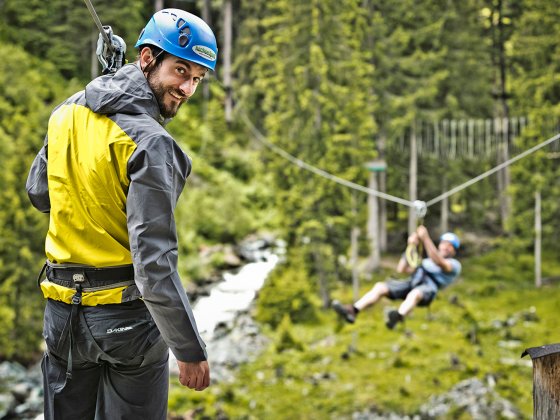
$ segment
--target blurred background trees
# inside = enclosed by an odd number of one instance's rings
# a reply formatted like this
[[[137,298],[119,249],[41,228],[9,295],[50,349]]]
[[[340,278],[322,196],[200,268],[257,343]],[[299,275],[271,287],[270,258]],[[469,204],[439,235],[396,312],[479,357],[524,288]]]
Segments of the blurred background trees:
[[[127,41],[129,62],[135,61],[134,41],[156,6],[184,8],[209,20],[219,40],[220,52],[217,70],[169,126],[170,131],[193,158],[195,167],[177,211],[182,253],[181,273],[187,281],[197,281],[209,273],[195,264],[200,247],[220,243],[237,243],[250,233],[268,230],[287,240],[289,256],[273,281],[285,285],[289,273],[297,275],[304,301],[311,305],[326,305],[334,281],[350,281],[350,233],[353,227],[360,227],[360,256],[370,254],[365,228],[367,221],[367,196],[310,173],[271,151],[271,145],[323,170],[357,184],[367,185],[366,162],[383,157],[389,166],[381,188],[395,196],[408,198],[409,158],[408,142],[415,127],[429,126],[441,121],[524,117],[530,122],[520,136],[505,137],[510,155],[538,143],[558,132],[560,85],[560,13],[554,0],[385,1],[319,0],[186,1],[100,0],[93,2],[102,21]],[[44,258],[43,241],[48,217],[33,210],[26,199],[25,182],[29,165],[41,145],[51,109],[67,95],[82,88],[99,70],[94,54],[97,30],[82,0],[29,1],[3,0],[0,4],[0,37],[3,60],[0,64],[0,161],[1,165],[0,236],[0,358],[34,359],[41,339],[41,296],[34,283]],[[560,201],[558,146],[554,145],[510,167],[511,180],[494,176],[449,198],[449,228],[471,233],[515,238],[514,243],[529,253],[533,238],[534,190],[542,192],[543,240],[548,251],[559,253]],[[497,146],[492,153],[456,156],[420,154],[418,166],[418,197],[427,200],[503,161],[503,154]],[[408,208],[386,201],[389,252],[398,250],[406,233]],[[432,207],[424,222],[437,230],[442,216],[440,206]],[[231,55],[231,86],[224,86],[224,58]],[[232,33],[232,49],[225,55],[224,34]],[[231,100],[234,106],[231,120],[226,121],[225,104]],[[255,140],[255,129],[262,134],[261,142]],[[275,325],[283,319],[273,316]]]

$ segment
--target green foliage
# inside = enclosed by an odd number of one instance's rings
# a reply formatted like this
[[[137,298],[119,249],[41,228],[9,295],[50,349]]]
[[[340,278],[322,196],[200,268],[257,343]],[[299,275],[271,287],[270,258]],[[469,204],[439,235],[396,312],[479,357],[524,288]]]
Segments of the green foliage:
[[[278,338],[275,347],[277,352],[281,353],[285,351],[290,350],[303,351],[304,347],[301,342],[294,337],[293,329],[293,325],[290,319],[290,315],[285,313],[278,327]]]
[[[285,267],[273,271],[267,280],[266,285],[259,294],[256,311],[256,317],[259,321],[269,324],[272,328],[276,328],[282,321],[287,314],[290,321],[296,323],[312,323],[317,321],[317,315],[316,300],[304,271],[300,265],[293,263]]]
[[[354,2],[299,2],[291,0],[255,2],[250,8],[254,17],[247,18],[247,32],[241,32],[238,40],[239,50],[245,52],[237,56],[236,67],[242,77],[239,81],[242,112],[249,116],[257,127],[262,127],[268,141],[300,159],[351,181],[365,184],[367,175],[362,166],[376,155],[371,142],[376,129],[373,114],[376,108],[376,95],[369,81],[375,68],[369,61],[369,52],[363,44],[367,31],[367,23],[364,11]],[[336,275],[337,256],[346,254],[349,243],[349,230],[359,219],[353,215],[358,207],[364,208],[366,197],[362,195],[354,199],[349,189],[333,186],[332,182],[305,172],[275,155],[262,153],[274,183],[275,201],[290,247],[298,247],[304,255],[307,273],[317,280],[324,303],[328,300],[330,277]],[[310,246],[300,246],[306,236]],[[363,223],[365,214],[359,213]]]
[[[439,294],[429,310],[418,308],[407,318],[405,325],[391,331],[384,326],[382,314],[388,305],[394,306],[397,302],[381,301],[378,306],[362,312],[356,324],[338,329],[338,316],[331,310],[318,313],[319,322],[312,324],[292,324],[288,330],[304,347],[304,351],[277,352],[275,341],[254,361],[240,367],[233,382],[214,384],[212,390],[201,394],[206,400],[174,407],[173,413],[185,413],[192,410],[206,414],[215,410],[217,397],[222,415],[231,418],[349,418],[372,409],[382,413],[391,411],[403,417],[418,414],[418,408],[432,397],[446,392],[462,380],[477,378],[484,382],[491,376],[496,382],[495,391],[520,410],[522,418],[532,418],[532,365],[530,360],[519,357],[525,348],[556,342],[554,330],[557,320],[560,264],[554,254],[546,254],[547,275],[556,279],[539,290],[532,286],[532,274],[525,265],[530,255],[519,251],[509,252],[497,248],[483,255],[462,260],[464,269],[460,281]],[[346,295],[349,286],[340,283],[341,289],[334,290],[337,295]],[[491,294],[478,293],[489,286],[496,286]],[[460,408],[455,408],[444,418],[453,418]],[[361,294],[372,286],[366,283],[361,286]],[[277,338],[279,330],[269,334]],[[372,281],[382,280],[377,275]]]
[[[0,53],[11,59],[0,62],[0,147],[0,184],[3,188],[0,192],[0,301],[3,321],[0,328],[0,359],[9,358],[26,361],[36,356],[41,336],[41,313],[42,297],[35,282],[44,258],[43,243],[48,219],[31,207],[26,196],[25,182],[30,164],[41,145],[50,108],[60,100],[64,92],[64,86],[54,67],[31,56],[18,47],[0,45]],[[48,79],[44,78],[45,73],[49,75]],[[20,63],[27,63],[23,68]]]
[[[93,59],[97,68],[97,58],[93,54],[98,36],[98,30],[83,0],[50,0],[47,5],[43,0],[29,0],[23,4],[17,0],[4,0],[0,5],[1,26],[5,28],[0,34],[4,42],[13,43],[21,46],[31,55],[53,63],[59,71],[68,79],[76,77],[86,80],[90,77],[91,60]],[[135,52],[132,47],[137,39],[141,29],[147,20],[147,16],[141,14],[145,7],[142,0],[101,0],[93,2],[98,15],[104,25],[112,26],[114,33],[124,38],[128,46],[127,56],[130,60],[134,60]]]

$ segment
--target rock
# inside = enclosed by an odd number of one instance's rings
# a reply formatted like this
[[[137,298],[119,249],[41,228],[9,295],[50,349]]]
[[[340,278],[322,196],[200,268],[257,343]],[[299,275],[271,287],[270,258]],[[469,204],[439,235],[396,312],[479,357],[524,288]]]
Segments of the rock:
[[[490,420],[505,419],[523,419],[522,415],[512,403],[498,395],[494,390],[495,377],[486,377],[488,385],[476,378],[468,379],[455,385],[449,392],[430,398],[428,402],[421,406],[418,413],[402,414],[380,412],[376,406],[361,412],[357,412],[352,415],[352,420],[420,420],[466,418]]]
[[[463,381],[459,383],[448,392],[432,398],[420,408],[420,415],[429,418],[449,418],[454,416],[458,416],[462,413],[468,413],[471,418],[491,420],[496,419],[519,419],[523,418],[520,412],[515,408],[511,402],[501,397],[494,391],[492,387],[485,386],[483,382],[476,378],[472,378]]]
[[[5,394],[0,394],[0,418],[4,418],[8,416],[15,408],[17,404],[17,402],[14,396],[10,393],[3,393]]]
[[[31,384],[25,383],[18,383],[11,387],[12,396],[13,395],[17,401],[21,403],[25,401],[28,397],[30,394],[31,388]]]

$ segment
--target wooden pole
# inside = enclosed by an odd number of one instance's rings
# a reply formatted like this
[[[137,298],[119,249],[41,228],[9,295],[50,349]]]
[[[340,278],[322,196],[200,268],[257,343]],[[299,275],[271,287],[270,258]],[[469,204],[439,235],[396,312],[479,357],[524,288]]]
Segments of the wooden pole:
[[[370,250],[371,248],[370,260],[368,266],[368,271],[373,271],[379,268],[380,264],[379,228],[379,214],[378,197],[370,194],[368,196],[368,235],[370,242]],[[369,178],[369,188],[378,192],[377,174],[375,171],[371,171]]]
[[[368,197],[368,210],[367,233],[370,244],[370,254],[365,271],[370,273],[380,267],[380,262],[381,248],[379,198],[371,193]],[[386,164],[384,160],[376,160],[369,162],[365,165],[369,172],[370,172],[368,185],[371,190],[378,191],[378,184],[377,173],[384,173],[386,169]]]
[[[558,373],[560,369],[560,344],[553,344],[527,349],[523,352],[522,357],[528,354],[531,357],[533,365],[533,397],[534,413],[533,418],[537,420],[555,420],[560,419],[560,381],[558,381]]]
[[[541,207],[541,194],[539,190],[535,191],[535,244],[534,248],[535,268],[535,284],[538,289],[542,286],[541,258],[542,236],[542,230]]]
[[[379,243],[380,251],[387,251],[387,204],[386,200],[379,200]],[[386,172],[380,172],[379,175],[379,191],[386,193],[387,183]]]

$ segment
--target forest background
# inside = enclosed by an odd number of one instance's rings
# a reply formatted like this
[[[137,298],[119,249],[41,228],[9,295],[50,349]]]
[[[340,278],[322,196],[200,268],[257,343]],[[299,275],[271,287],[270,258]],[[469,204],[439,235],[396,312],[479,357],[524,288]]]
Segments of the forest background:
[[[182,275],[186,283],[204,283],[223,262],[219,254],[210,263],[197,257],[200,250],[218,244],[237,244],[252,233],[271,232],[286,241],[289,253],[262,290],[255,314],[278,344],[257,369],[278,371],[279,364],[293,385],[306,383],[295,370],[290,377],[288,364],[307,363],[339,356],[360,331],[360,340],[393,340],[372,323],[358,329],[331,331],[335,320],[326,309],[331,298],[352,299],[351,232],[359,227],[359,263],[363,290],[387,271],[367,269],[371,258],[371,237],[367,236],[368,195],[307,172],[272,151],[270,144],[331,174],[360,185],[368,185],[367,163],[382,158],[387,164],[380,188],[396,197],[409,198],[409,142],[416,127],[447,121],[525,119],[524,132],[505,138],[510,153],[526,149],[557,134],[560,115],[560,11],[555,0],[376,1],[372,0],[251,0],[194,1],[100,0],[93,2],[102,21],[126,40],[128,61],[134,61],[136,36],[157,7],[179,7],[205,17],[214,29],[221,47],[217,68],[168,128],[194,160],[194,170],[177,210]],[[34,282],[44,261],[43,244],[48,218],[30,207],[24,183],[30,163],[42,144],[50,111],[66,96],[84,87],[99,71],[94,52],[98,32],[82,0],[0,0],[0,167],[0,359],[32,364],[40,355],[43,300]],[[444,212],[447,226],[465,238],[463,281],[453,292],[470,295],[472,307],[440,316],[442,331],[455,326],[462,340],[484,332],[484,322],[535,306],[542,322],[517,335],[519,343],[513,352],[554,339],[546,319],[554,319],[560,249],[560,197],[558,145],[553,144],[512,165],[508,174],[492,176],[450,197],[445,206],[432,206],[423,222],[437,235]],[[410,385],[377,382],[376,369],[422,368],[399,353],[377,365],[363,354],[350,359],[337,377],[350,384],[341,391],[330,390],[315,397],[305,392],[297,413],[343,415],[373,406],[412,413],[429,394],[466,377],[496,372],[508,376],[499,389],[515,400],[524,414],[531,412],[530,373],[525,367],[500,366],[500,359],[484,358],[484,350],[498,342],[473,342],[480,353],[476,369],[466,361],[455,373],[438,374],[438,382],[418,374],[418,380],[431,383],[413,391]],[[490,153],[453,156],[419,154],[417,196],[428,199],[489,169],[505,159],[501,142]],[[203,414],[247,417],[294,411],[294,403],[270,407],[263,379],[250,397],[238,395],[239,384],[171,403],[177,413],[194,408]],[[408,207],[384,201],[387,239],[382,252],[390,258],[401,251],[407,233]],[[535,190],[542,195],[543,287],[535,291],[533,272]],[[448,353],[427,332],[422,342],[402,338],[401,343],[415,360]],[[336,337],[334,345],[317,350],[325,336]],[[251,366],[240,377],[253,377]]]

